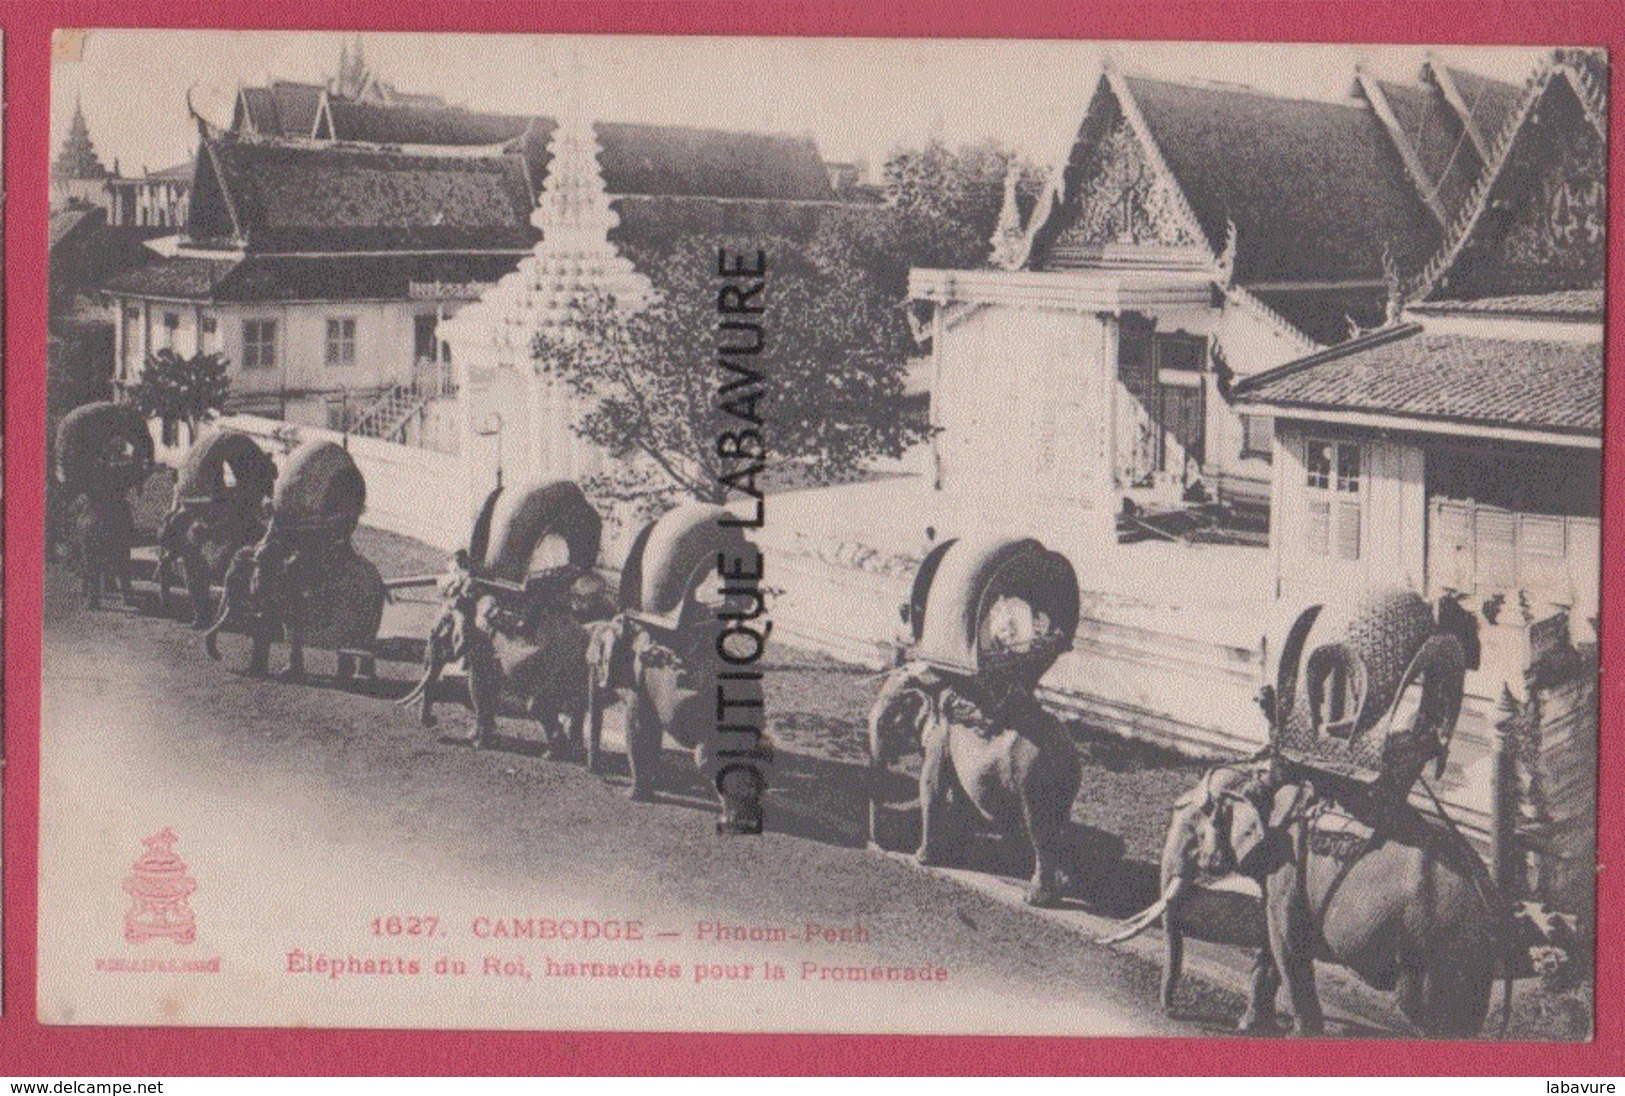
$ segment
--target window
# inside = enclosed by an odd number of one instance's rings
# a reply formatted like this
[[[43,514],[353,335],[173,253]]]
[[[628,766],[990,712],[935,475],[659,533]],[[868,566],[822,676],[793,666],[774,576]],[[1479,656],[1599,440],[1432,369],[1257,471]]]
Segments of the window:
[[[217,330],[217,320],[212,316],[203,316],[200,322],[202,333],[210,335],[215,334]]]
[[[1245,414],[1241,416],[1244,437],[1241,455],[1245,458],[1271,459],[1273,446],[1273,417],[1264,415],[1249,415]]]
[[[354,366],[356,358],[356,321],[353,317],[326,320],[326,365],[336,367]]]
[[[171,312],[165,312],[163,315],[163,326],[170,331],[173,332],[179,328],[179,317],[177,313]]]
[[[1310,440],[1305,442],[1305,464],[1307,507],[1307,549],[1313,555],[1355,561],[1361,558],[1363,480],[1362,475],[1362,449],[1358,444]]]
[[[274,368],[276,364],[276,320],[244,320],[243,325],[243,368],[248,369],[265,369]]]

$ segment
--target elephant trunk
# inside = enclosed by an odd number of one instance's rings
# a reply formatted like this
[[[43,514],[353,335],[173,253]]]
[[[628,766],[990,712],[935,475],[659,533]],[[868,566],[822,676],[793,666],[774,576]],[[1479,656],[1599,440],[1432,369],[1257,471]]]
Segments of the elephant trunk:
[[[1122,923],[1117,933],[1096,942],[1103,944],[1114,944],[1123,942],[1139,935],[1163,917],[1169,906],[1179,898],[1186,886],[1186,879],[1175,875],[1157,901],[1138,914]]]

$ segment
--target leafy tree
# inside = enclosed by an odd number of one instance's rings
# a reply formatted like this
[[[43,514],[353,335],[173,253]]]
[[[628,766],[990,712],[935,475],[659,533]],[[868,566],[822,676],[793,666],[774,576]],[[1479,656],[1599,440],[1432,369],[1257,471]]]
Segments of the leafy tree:
[[[864,235],[833,218],[821,222],[810,238],[689,236],[657,262],[639,265],[658,272],[653,299],[634,311],[601,294],[578,302],[568,331],[538,338],[533,349],[539,370],[568,387],[586,406],[575,427],[579,434],[620,459],[593,489],[614,498],[646,502],[678,494],[713,502],[739,500],[745,487],[762,491],[775,484],[821,485],[852,479],[876,456],[898,457],[929,430],[902,412],[904,364],[911,343],[898,300],[876,282],[872,249],[887,246],[882,234]],[[764,250],[767,264],[762,316],[718,316],[718,245],[732,256]],[[718,365],[718,346],[750,346],[756,335],[747,330],[719,331],[719,320],[760,320],[766,343],[761,354],[728,357],[763,374],[760,383],[739,383],[727,397],[718,395],[722,384],[747,379]],[[758,417],[767,452],[763,468],[753,471],[750,459],[728,459],[718,453],[720,434],[753,428],[752,415]],[[719,403],[729,398],[739,416],[724,412]],[[721,477],[733,472],[739,489],[731,489]]]
[[[993,138],[952,150],[934,137],[922,149],[895,149],[884,166],[884,185],[887,202],[900,214],[901,251],[913,266],[953,269],[974,268],[985,264],[1003,201],[1005,180],[1013,165],[1019,171],[1017,193],[1024,214],[1030,209],[1045,182],[1042,170]]]
[[[142,413],[162,419],[166,441],[174,438],[177,423],[184,423],[188,429],[188,441],[195,441],[201,425],[223,409],[229,390],[227,359],[220,353],[201,353],[185,358],[168,347],[149,355],[138,382],[128,390],[131,403]]]

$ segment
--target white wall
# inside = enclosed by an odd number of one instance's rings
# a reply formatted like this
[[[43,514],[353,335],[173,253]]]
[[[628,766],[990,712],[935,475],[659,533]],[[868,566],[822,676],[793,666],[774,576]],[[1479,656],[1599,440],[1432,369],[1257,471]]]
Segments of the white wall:
[[[467,542],[474,508],[464,496],[464,479],[460,462],[454,456],[419,448],[398,445],[352,435],[347,438],[334,431],[239,414],[218,419],[218,427],[248,432],[281,465],[294,447],[310,440],[328,440],[345,444],[365,478],[368,505],[362,519],[365,524],[415,538],[448,551]]]
[[[413,379],[416,315],[436,315],[434,302],[404,301],[296,304],[176,303],[123,298],[119,302],[121,376],[134,381],[149,354],[170,344],[181,354],[219,351],[228,356],[233,393],[253,394],[293,390],[372,389]],[[243,323],[254,318],[277,322],[276,363],[272,368],[244,369]],[[341,367],[326,365],[327,320],[352,317],[356,322],[356,357],[354,365]],[[179,323],[172,340],[164,322],[165,314],[175,314]],[[217,328],[211,335],[200,332],[204,318],[212,318]],[[126,321],[124,309],[135,308],[138,317]]]
[[[1115,505],[1107,460],[1110,398],[1105,360],[1115,368],[1115,342],[1107,324],[1093,315],[994,305],[979,308],[955,322],[940,323],[934,342],[932,417],[940,431],[935,442],[937,482],[940,486],[939,532],[946,537],[983,526],[1029,532],[1063,544],[1095,543],[1110,534]]]

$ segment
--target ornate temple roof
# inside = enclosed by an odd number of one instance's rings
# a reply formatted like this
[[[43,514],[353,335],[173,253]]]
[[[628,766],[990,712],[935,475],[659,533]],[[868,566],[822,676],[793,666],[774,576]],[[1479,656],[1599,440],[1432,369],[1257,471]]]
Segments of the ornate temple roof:
[[[441,155],[362,146],[297,143],[205,132],[186,234],[195,242],[228,241],[258,252],[337,252],[371,250],[521,250],[535,239],[527,221],[532,202],[524,164],[518,155],[475,151],[460,155]]]
[[[1516,295],[1601,287],[1603,278],[1606,219],[1607,76],[1600,55],[1560,49],[1531,78],[1490,143],[1489,161],[1445,236],[1442,246],[1408,286],[1409,300]]]

